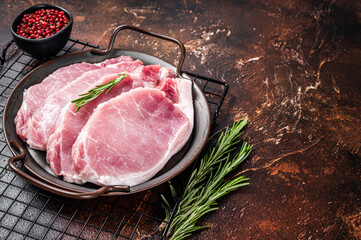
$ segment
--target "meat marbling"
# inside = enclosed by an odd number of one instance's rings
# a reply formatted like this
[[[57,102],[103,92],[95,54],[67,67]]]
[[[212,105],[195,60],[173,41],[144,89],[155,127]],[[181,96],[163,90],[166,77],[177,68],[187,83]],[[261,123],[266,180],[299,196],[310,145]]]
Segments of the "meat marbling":
[[[44,101],[49,95],[63,87],[73,80],[80,76],[85,72],[97,69],[101,67],[92,64],[84,63],[78,63],[73,65],[70,67],[64,67],[57,70],[44,79],[42,83],[34,85],[28,89],[24,91],[22,104],[16,116],[15,120],[16,130],[18,135],[24,140],[26,139],[28,126],[29,121],[35,112],[36,113],[43,105]]]
[[[49,138],[47,145],[47,153],[46,158],[52,169],[55,174],[64,176],[64,179],[69,182],[83,183],[84,182],[75,172],[72,167],[72,147],[78,135],[82,128],[86,123],[95,108],[101,103],[108,101],[108,100],[132,89],[139,87],[144,87],[143,81],[139,78],[134,76],[134,74],[128,74],[123,80],[114,87],[106,94],[103,92],[99,97],[83,106],[77,113],[75,104],[70,103],[65,107],[57,122],[57,126],[55,131]],[[102,78],[102,82],[97,84],[104,84],[118,77],[118,74],[111,74]],[[153,81],[157,81],[156,77]]]
[[[72,158],[71,154],[73,145],[78,135],[82,128],[86,123],[93,111],[99,104],[130,90],[139,87],[154,87],[160,84],[164,85],[164,82],[173,81],[171,78],[162,79],[169,76],[173,78],[174,74],[173,71],[165,71],[157,65],[150,65],[145,67],[137,74],[129,74],[108,93],[107,94],[103,93],[99,97],[85,105],[77,112],[75,105],[70,103],[64,108],[62,113],[60,114],[55,132],[50,136],[47,145],[47,160],[55,174],[63,176],[66,181],[70,182],[83,183],[83,179],[79,177],[72,167]],[[117,77],[116,73],[105,77],[97,84],[104,84]]]
[[[15,120],[18,135],[33,148],[47,151],[46,158],[55,174],[63,176],[65,181],[80,183],[90,182],[101,185],[135,185],[151,178],[164,166],[169,159],[183,147],[189,138],[193,127],[192,81],[177,78],[171,69],[154,65],[144,66],[139,60],[135,61],[129,57],[121,56],[96,64],[79,63],[58,69],[41,83],[29,88],[24,94],[24,101]],[[75,105],[70,101],[97,85],[106,83],[116,78],[123,72],[127,73],[126,77],[106,94],[102,93],[98,98],[88,103],[77,112]]]
[[[101,63],[93,64],[82,62],[59,68],[47,77],[40,83],[32,86],[24,91],[22,104],[16,116],[14,121],[16,126],[16,131],[19,136],[25,141],[27,139],[28,129],[28,125],[32,117],[37,111],[43,107],[45,99],[50,95],[55,92],[59,90],[71,82],[79,77],[84,73],[90,71],[101,68],[109,67],[113,63],[125,61],[132,61],[133,59],[128,56],[119,56],[121,57],[114,58],[110,60],[108,59]]]
[[[166,93],[156,88],[137,88],[122,94],[98,106],[82,129],[73,147],[72,153],[73,159],[73,167],[81,179],[101,185],[128,185],[132,186],[148,180],[161,170],[169,159],[184,146],[191,134],[193,125],[193,111],[191,93],[191,82],[186,80],[179,80],[183,88],[180,93],[180,99],[182,103],[175,104],[172,100],[166,97]]]
[[[39,150],[45,150],[48,139],[55,130],[57,119],[58,119],[62,109],[70,102],[78,97],[78,95],[84,92],[89,88],[95,86],[99,82],[101,82],[101,78],[107,75],[116,73],[136,71],[138,69],[142,69],[142,63],[139,60],[131,62],[121,62],[116,64],[111,67],[98,69],[84,73],[78,78],[63,88],[49,96],[45,101],[43,108],[34,115],[29,123],[27,141],[28,144],[32,147]]]

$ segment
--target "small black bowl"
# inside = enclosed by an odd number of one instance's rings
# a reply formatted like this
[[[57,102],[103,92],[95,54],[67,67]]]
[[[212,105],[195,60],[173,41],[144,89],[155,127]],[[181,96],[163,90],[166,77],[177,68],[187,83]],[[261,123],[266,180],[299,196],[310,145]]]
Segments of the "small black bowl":
[[[16,17],[13,21],[11,27],[11,32],[14,40],[18,47],[24,51],[37,58],[47,58],[52,56],[59,52],[66,44],[70,36],[72,30],[73,22],[73,17],[71,13],[65,9],[59,6],[48,4],[39,4],[31,7],[25,10]],[[21,23],[22,19],[25,14],[32,13],[41,9],[53,9],[61,11],[64,11],[65,15],[69,19],[69,23],[61,30],[55,34],[51,36],[45,38],[39,39],[31,39],[20,36],[16,34],[16,30],[17,26]]]

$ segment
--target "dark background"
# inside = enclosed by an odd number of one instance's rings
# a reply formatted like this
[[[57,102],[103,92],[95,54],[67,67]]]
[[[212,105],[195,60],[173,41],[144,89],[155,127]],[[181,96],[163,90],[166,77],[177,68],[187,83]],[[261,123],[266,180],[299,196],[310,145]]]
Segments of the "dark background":
[[[0,48],[4,47],[11,38],[9,29],[12,19],[24,9],[34,4],[46,2],[59,5],[67,9],[73,14],[75,22],[71,37],[103,47],[107,46],[112,29],[121,24],[130,24],[180,39],[186,45],[187,53],[184,69],[227,82],[230,88],[219,116],[214,131],[220,129],[248,116],[250,122],[242,138],[255,146],[251,155],[237,172],[250,178],[250,185],[222,198],[219,202],[220,209],[202,218],[200,224],[210,224],[210,229],[193,235],[193,239],[361,239],[361,172],[360,167],[361,149],[361,2],[344,0],[324,1],[265,1],[261,0],[251,1],[117,1],[113,0],[97,1],[8,1],[0,0]],[[117,47],[145,52],[172,62],[177,58],[177,46],[129,32],[122,32],[116,40]]]

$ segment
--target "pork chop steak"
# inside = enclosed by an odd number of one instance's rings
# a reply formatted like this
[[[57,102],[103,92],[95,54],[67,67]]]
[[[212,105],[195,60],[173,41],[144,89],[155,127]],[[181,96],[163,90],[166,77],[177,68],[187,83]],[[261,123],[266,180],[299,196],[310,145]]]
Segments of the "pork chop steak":
[[[129,74],[108,93],[102,93],[99,97],[83,106],[77,113],[75,105],[70,103],[63,109],[63,113],[60,114],[55,131],[49,138],[47,145],[47,153],[46,158],[52,169],[56,175],[62,175],[67,182],[85,183],[72,168],[72,147],[76,139],[82,128],[86,123],[95,108],[100,104],[123,93],[139,87],[154,87],[158,84],[164,85],[165,82],[172,81],[171,84],[176,84],[171,78],[162,79],[165,77],[171,77],[175,76],[173,71],[164,70],[157,65],[147,65],[137,74]],[[103,78],[102,82],[98,83],[99,85],[104,84],[118,77],[118,74],[111,74]]]
[[[127,185],[132,186],[147,181],[163,168],[167,161],[185,145],[191,135],[193,123],[192,85],[191,81],[179,79],[173,83],[180,82],[179,103],[175,103],[167,97],[166,93],[156,88],[137,88],[129,91],[98,105],[81,131],[73,147],[72,153],[74,170],[78,173],[81,179],[100,185]],[[183,112],[178,106],[183,107]]]
[[[86,104],[76,113],[77,108],[74,103],[69,103],[63,110],[62,114],[60,114],[55,131],[49,138],[47,145],[47,153],[46,158],[52,169],[55,174],[64,176],[65,181],[79,183],[84,183],[83,179],[80,178],[72,168],[72,147],[81,130],[88,120],[94,109],[100,104],[109,100],[110,99],[130,90],[139,87],[144,87],[144,85],[140,78],[128,74],[123,80],[115,86],[107,93],[104,92],[95,99]],[[111,74],[102,78],[102,82],[97,84],[104,84],[118,77],[118,74]]]
[[[49,95],[65,86],[67,84],[83,74],[85,72],[93,70],[100,68],[100,67],[92,64],[84,63],[79,63],[69,66],[60,68],[51,74],[47,77],[40,83],[32,86],[24,91],[22,104],[15,118],[16,131],[19,136],[25,141],[27,135],[28,123],[32,116],[42,107],[45,100]]]
[[[59,90],[86,72],[101,68],[107,67],[114,63],[125,61],[132,61],[133,59],[128,56],[121,56],[116,58],[112,59],[105,60],[104,62],[97,64],[91,64],[83,62],[74,64],[60,68],[55,71],[47,77],[40,83],[32,86],[24,91],[22,104],[15,118],[16,131],[20,138],[25,141],[27,137],[28,128],[28,124],[33,115],[40,109],[42,108],[45,100],[48,96],[55,92]]]
[[[79,94],[84,93],[88,89],[95,86],[99,82],[101,82],[102,77],[110,74],[114,74],[124,72],[133,72],[138,69],[142,69],[142,62],[138,60],[130,62],[121,62],[108,67],[86,72],[66,86],[47,97],[43,106],[32,118],[29,123],[27,139],[27,143],[33,148],[40,150],[45,150],[49,136],[55,131],[56,123],[60,115],[61,111],[68,103],[77,98]]]

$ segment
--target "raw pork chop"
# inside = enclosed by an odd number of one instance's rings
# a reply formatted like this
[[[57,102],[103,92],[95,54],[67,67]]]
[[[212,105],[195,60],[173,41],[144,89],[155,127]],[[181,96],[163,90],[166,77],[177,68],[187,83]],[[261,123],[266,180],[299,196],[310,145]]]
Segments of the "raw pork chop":
[[[64,112],[60,114],[55,132],[50,136],[47,145],[47,160],[55,174],[64,176],[64,180],[71,182],[82,183],[83,181],[75,172],[72,168],[72,147],[76,139],[82,128],[86,123],[93,111],[99,104],[130,90],[139,87],[149,86],[152,87],[159,83],[167,82],[171,78],[162,79],[163,77],[174,76],[173,71],[165,71],[156,65],[148,65],[150,66],[145,66],[139,74],[130,74],[114,87],[107,94],[103,93],[99,97],[85,105],[77,112],[74,104],[69,103],[63,110]],[[118,77],[117,74],[105,76],[100,84],[104,84]],[[158,74],[160,69],[162,73]]]
[[[73,168],[78,173],[80,178],[86,181],[101,185],[127,185],[132,186],[148,180],[161,170],[169,159],[183,147],[189,138],[193,127],[193,108],[191,90],[192,82],[187,80],[177,79],[173,84],[179,84],[179,102],[175,103],[170,99],[166,97],[166,93],[156,88],[137,88],[113,98],[97,107],[80,133],[73,147]]]
[[[42,83],[37,84],[24,91],[23,100],[22,104],[19,110],[15,119],[16,130],[18,135],[24,140],[26,139],[28,123],[29,120],[33,115],[39,109],[43,106],[44,101],[49,95],[63,87],[73,80],[80,76],[85,72],[93,70],[100,68],[100,67],[92,64],[84,63],[78,63],[70,66],[60,68],[51,74],[42,81]]]
[[[64,180],[70,182],[83,183],[82,179],[80,179],[72,168],[72,147],[78,135],[83,127],[86,123],[95,108],[101,103],[108,101],[108,100],[132,89],[145,86],[139,78],[133,77],[129,73],[123,80],[114,87],[106,95],[104,91],[99,97],[83,106],[77,113],[75,104],[70,103],[65,107],[57,122],[57,127],[54,133],[49,138],[47,146],[47,153],[46,158],[52,169],[55,174],[64,176]],[[97,84],[104,84],[118,77],[117,73],[103,77],[102,82]]]
[[[23,100],[22,104],[19,110],[15,119],[16,131],[19,136],[25,141],[27,137],[28,125],[29,121],[34,114],[42,107],[46,98],[53,93],[59,90],[74,80],[79,77],[85,72],[101,68],[102,67],[107,67],[112,64],[117,62],[128,61],[134,60],[128,56],[121,56],[117,58],[110,59],[98,64],[78,63],[63,67],[58,69],[44,79],[41,83],[34,85],[28,89],[24,91]]]
[[[33,148],[41,150],[45,150],[49,136],[55,131],[56,122],[60,115],[61,111],[68,103],[77,98],[79,94],[84,93],[88,89],[95,86],[106,75],[124,72],[132,72],[142,67],[142,63],[139,60],[131,62],[123,62],[116,64],[115,68],[113,64],[110,67],[98,69],[84,73],[78,78],[63,88],[49,96],[46,100],[42,109],[40,110],[34,115],[29,123],[27,142]]]

